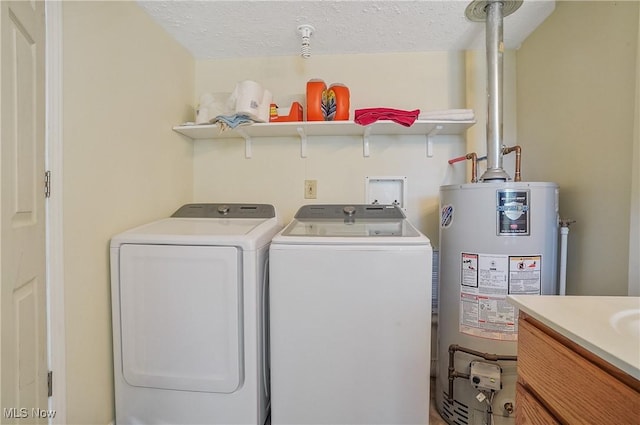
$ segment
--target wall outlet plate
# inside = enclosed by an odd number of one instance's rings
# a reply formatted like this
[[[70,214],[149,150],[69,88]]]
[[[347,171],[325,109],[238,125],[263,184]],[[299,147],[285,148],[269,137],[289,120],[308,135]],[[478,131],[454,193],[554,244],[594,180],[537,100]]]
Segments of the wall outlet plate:
[[[307,199],[316,199],[317,197],[317,180],[305,180],[304,187],[304,198]]]

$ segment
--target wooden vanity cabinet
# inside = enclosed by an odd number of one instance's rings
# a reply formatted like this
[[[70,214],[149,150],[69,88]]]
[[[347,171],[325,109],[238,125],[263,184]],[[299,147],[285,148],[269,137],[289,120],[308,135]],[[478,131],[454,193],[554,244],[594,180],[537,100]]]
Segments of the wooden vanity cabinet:
[[[533,318],[521,311],[519,316],[516,403],[516,424],[521,425],[583,424],[604,425],[640,425],[640,381],[629,375]]]

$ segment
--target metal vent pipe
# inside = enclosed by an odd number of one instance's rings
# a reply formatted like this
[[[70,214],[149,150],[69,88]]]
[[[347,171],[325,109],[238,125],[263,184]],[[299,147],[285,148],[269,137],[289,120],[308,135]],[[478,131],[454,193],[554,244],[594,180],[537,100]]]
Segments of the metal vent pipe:
[[[522,1],[492,0],[475,0],[467,6],[465,13],[468,19],[475,21],[485,21],[487,70],[487,126],[486,130],[487,146],[487,169],[480,178],[481,181],[505,181],[509,179],[509,175],[505,172],[502,165],[503,115],[503,54],[504,50],[503,37],[503,17],[512,13],[521,6]]]

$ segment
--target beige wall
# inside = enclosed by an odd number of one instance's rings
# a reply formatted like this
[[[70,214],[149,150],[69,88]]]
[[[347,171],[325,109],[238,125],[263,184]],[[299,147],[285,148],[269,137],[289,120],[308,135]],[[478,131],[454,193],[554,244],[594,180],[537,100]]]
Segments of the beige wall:
[[[113,381],[108,243],[111,236],[134,225],[169,215],[176,207],[192,199],[192,144],[171,131],[172,126],[188,118],[193,94],[194,60],[143,13],[135,2],[63,2],[63,59],[64,231],[67,386],[67,421],[73,424],[107,424],[113,421]]]
[[[451,167],[446,162],[449,158],[463,154],[466,150],[463,136],[441,136],[434,144],[434,158],[426,157],[426,136],[385,137],[377,136],[371,140],[371,156],[363,158],[361,137],[310,137],[307,158],[301,158],[299,141],[295,138],[254,140],[252,159],[244,159],[244,143],[237,140],[195,141],[194,166],[194,197],[198,202],[229,201],[273,202],[287,223],[301,205],[309,203],[356,203],[365,201],[365,176],[407,176],[409,192],[408,217],[438,245],[438,187],[443,184],[464,181],[464,166]],[[354,109],[369,107],[389,107],[410,110],[418,108],[424,111],[440,109],[465,107],[464,79],[466,74],[464,52],[433,52],[420,54],[321,56],[305,60],[298,57],[266,58],[214,61],[201,61],[196,64],[196,98],[204,92],[230,92],[238,80],[253,79],[272,91],[276,102],[296,94],[304,94],[307,80],[320,77],[328,84],[342,82],[350,88],[352,118]],[[306,200],[303,196],[304,179],[316,179],[318,184],[318,199]]]
[[[629,259],[629,295],[640,296],[640,25],[639,23],[636,60],[636,74],[635,91],[636,95],[635,104],[635,111],[634,140],[632,160],[632,174],[630,224]],[[640,7],[638,13],[638,22],[640,22]]]
[[[634,107],[637,70],[636,65],[638,34],[638,2],[559,1],[552,15],[525,41],[517,54],[517,123],[518,141],[523,147],[523,168],[530,180],[553,181],[559,183],[561,216],[578,220],[571,227],[568,250],[567,293],[583,295],[626,295],[628,287],[629,257],[629,219],[632,173],[633,124],[638,112]]]

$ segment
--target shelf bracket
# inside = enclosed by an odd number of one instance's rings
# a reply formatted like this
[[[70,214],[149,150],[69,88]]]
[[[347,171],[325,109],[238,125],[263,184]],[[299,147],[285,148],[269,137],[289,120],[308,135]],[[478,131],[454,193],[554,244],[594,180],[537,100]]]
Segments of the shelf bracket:
[[[370,144],[369,146],[370,139],[370,135],[372,127],[370,124],[369,126],[365,126],[363,136],[363,156],[365,157],[369,157],[370,155]]]
[[[245,142],[245,158],[247,159],[251,159],[252,157],[252,140],[250,135],[246,133],[243,129],[239,128],[234,129],[238,134],[244,138]]]
[[[303,127],[296,127],[297,133],[299,134],[300,138],[300,154],[301,158],[307,158],[307,136],[305,132]]]
[[[432,137],[433,137],[437,136],[444,127],[443,125],[436,125],[434,128],[429,131],[426,137],[427,139],[427,144],[426,148],[427,152],[427,157],[433,157],[433,144]]]

